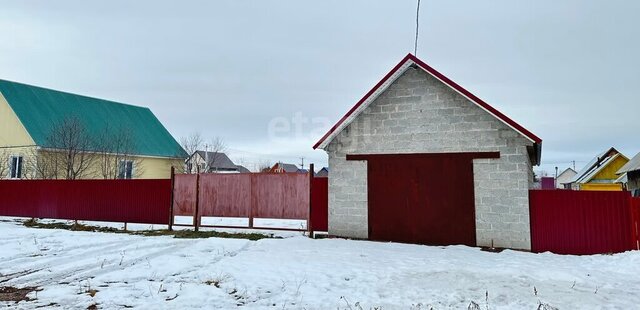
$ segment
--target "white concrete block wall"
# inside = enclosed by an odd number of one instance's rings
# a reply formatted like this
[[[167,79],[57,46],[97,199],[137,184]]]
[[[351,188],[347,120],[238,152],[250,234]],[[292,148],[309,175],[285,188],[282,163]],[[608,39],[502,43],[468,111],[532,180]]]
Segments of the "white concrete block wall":
[[[357,238],[368,238],[367,179],[366,161],[346,161],[346,154],[469,152],[500,152],[500,159],[475,159],[474,163],[477,245],[490,246],[524,249],[530,249],[530,234],[528,204],[528,190],[532,181],[532,170],[526,147],[532,145],[530,141],[458,93],[420,69],[409,68],[357,118],[326,146],[331,174],[329,178],[329,234]]]

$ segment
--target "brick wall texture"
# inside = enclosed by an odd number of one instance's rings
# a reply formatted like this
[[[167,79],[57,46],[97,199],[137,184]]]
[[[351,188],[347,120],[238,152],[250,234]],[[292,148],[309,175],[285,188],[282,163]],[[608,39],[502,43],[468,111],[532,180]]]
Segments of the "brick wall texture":
[[[374,101],[348,126],[329,143],[325,149],[329,156],[330,175],[329,182],[329,234],[339,236],[357,238],[367,238],[368,231],[367,208],[367,176],[366,161],[346,161],[346,154],[432,153],[449,152],[500,152],[500,159],[475,159],[473,165],[474,171],[477,245],[482,246],[491,246],[524,249],[530,249],[530,232],[528,206],[528,191],[532,181],[532,167],[526,147],[533,144],[517,132],[435,78],[421,69],[409,68]]]

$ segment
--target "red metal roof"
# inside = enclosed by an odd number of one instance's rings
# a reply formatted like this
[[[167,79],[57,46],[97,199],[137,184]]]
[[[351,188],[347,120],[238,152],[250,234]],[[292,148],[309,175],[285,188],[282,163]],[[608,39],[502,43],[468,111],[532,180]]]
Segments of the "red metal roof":
[[[364,103],[390,78],[409,61],[413,62],[424,70],[461,94],[479,106],[535,143],[539,144],[543,141],[537,136],[508,117],[465,89],[425,63],[413,55],[409,53],[362,98],[313,146],[313,150],[317,148],[327,139],[333,134],[338,132],[335,131]]]

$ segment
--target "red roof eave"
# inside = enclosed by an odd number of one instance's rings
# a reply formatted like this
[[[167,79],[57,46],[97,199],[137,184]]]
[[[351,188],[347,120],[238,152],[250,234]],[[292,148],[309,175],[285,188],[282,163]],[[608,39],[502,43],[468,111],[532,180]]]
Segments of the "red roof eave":
[[[348,118],[379,88],[398,70],[402,67],[402,65],[413,55],[409,54],[404,57],[402,61],[401,61],[390,71],[370,90],[333,126],[330,129],[313,147],[315,150],[323,142]]]

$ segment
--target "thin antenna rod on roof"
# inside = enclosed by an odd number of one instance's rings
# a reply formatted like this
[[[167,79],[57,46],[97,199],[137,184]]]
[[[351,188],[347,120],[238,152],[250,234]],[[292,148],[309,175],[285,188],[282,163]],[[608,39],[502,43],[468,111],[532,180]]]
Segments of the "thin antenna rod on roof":
[[[418,36],[419,36],[419,18],[420,4],[420,0],[417,0],[416,20],[416,22],[415,39],[414,48],[414,56],[417,56]]]

